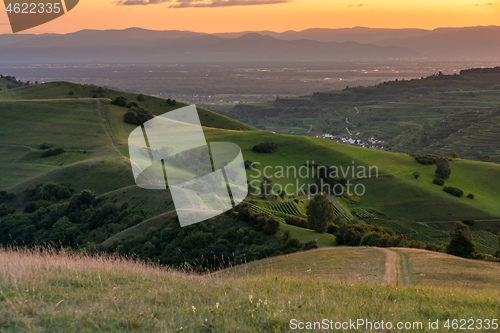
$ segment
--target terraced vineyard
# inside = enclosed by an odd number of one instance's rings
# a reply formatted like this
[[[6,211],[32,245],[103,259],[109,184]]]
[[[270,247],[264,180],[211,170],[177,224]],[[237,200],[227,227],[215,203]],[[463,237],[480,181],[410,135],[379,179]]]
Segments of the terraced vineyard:
[[[335,215],[341,217],[345,222],[349,222],[352,221],[352,218],[348,216],[345,212],[342,211],[332,203],[333,209],[334,207]]]
[[[473,236],[476,243],[477,249],[482,252],[489,254],[494,255],[498,248],[497,237],[496,235],[488,231],[482,230],[475,230],[471,232]]]
[[[446,117],[444,121],[447,125],[439,129],[443,134],[441,140],[420,151],[422,153],[428,153],[446,155],[451,151],[455,151],[461,155],[459,156],[480,158],[483,156],[489,156],[493,161],[499,162],[500,150],[498,150],[498,140],[500,137],[500,109],[482,110],[464,112],[459,114]]]
[[[353,208],[353,213],[359,217],[363,219],[372,219],[376,217],[372,214],[366,211],[365,209],[361,208],[355,208],[354,210]]]
[[[390,221],[382,219],[373,219],[368,222],[375,225],[378,225],[393,231],[397,234],[404,235],[406,236],[408,240],[413,240],[426,242],[439,244],[443,245],[449,243],[449,235],[447,231],[439,230],[429,226],[416,223],[409,224],[407,223],[401,223],[394,221]]]
[[[286,202],[282,202],[275,204],[271,204],[266,207],[267,208],[281,213],[287,215],[295,216],[303,218],[307,217],[302,213],[297,205],[292,201],[284,201]]]
[[[274,211],[264,207],[252,204],[250,204],[252,208],[254,211],[262,213],[270,217],[272,217],[279,221],[285,224],[284,217],[287,215],[276,211]]]

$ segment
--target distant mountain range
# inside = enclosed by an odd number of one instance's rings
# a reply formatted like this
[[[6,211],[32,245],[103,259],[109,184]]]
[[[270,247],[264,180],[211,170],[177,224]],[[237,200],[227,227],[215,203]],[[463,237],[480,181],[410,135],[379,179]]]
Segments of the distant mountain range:
[[[0,35],[0,62],[7,63],[32,62],[42,63],[69,62],[132,62],[136,63],[163,62],[193,62],[298,61],[357,61],[425,58],[430,59],[500,59],[500,26],[481,26],[460,28],[439,28],[434,30],[412,29],[375,29],[362,27],[339,29],[310,29],[302,31],[288,31],[280,33],[268,31],[208,34],[195,32],[170,30],[166,31],[157,31],[134,28],[122,30],[84,30],[67,34],[14,34]]]

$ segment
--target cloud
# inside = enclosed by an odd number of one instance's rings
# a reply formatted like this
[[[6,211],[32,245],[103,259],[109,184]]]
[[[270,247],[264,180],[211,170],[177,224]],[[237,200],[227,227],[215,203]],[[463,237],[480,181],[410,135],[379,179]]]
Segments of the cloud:
[[[288,3],[292,0],[212,0],[208,1],[192,0],[177,0],[177,3],[168,7],[171,8],[176,8],[199,7],[220,7],[239,6],[262,5]]]
[[[364,6],[364,3],[359,3],[361,4],[350,4],[346,7],[350,8],[355,7],[360,7]]]
[[[156,4],[160,4],[168,2],[171,2],[171,0],[120,0],[115,2],[118,5],[143,5]]]
[[[119,0],[115,2],[118,5],[148,5],[152,4],[173,3],[168,7],[170,8],[209,7],[220,7],[239,6],[262,5],[275,4],[288,3],[293,1],[291,0]]]

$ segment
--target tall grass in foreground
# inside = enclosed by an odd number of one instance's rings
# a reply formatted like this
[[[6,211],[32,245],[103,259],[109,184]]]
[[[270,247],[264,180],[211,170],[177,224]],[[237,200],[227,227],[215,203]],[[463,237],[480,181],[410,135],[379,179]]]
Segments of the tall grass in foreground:
[[[396,287],[361,284],[345,284],[323,279],[315,279],[268,272],[261,275],[195,275],[110,256],[73,255],[63,251],[48,250],[0,249],[0,332],[120,332],[127,331],[160,332],[289,332],[289,323],[292,318],[304,321],[318,321],[326,318],[336,321],[363,318],[375,321],[423,321],[453,318],[498,318],[500,294],[499,290],[484,290],[420,287]]]

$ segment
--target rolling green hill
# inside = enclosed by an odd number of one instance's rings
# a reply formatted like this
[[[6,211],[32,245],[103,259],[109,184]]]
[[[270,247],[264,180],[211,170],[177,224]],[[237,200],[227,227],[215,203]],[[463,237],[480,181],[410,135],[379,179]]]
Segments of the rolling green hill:
[[[72,255],[66,252],[14,250],[0,250],[0,329],[13,332],[34,331],[66,332],[70,331],[107,332],[129,331],[144,332],[256,332],[291,332],[291,319],[303,322],[329,320],[336,322],[363,319],[373,322],[410,322],[404,332],[436,332],[427,326],[428,322],[440,320],[440,332],[448,331],[444,326],[449,319],[498,319],[499,307],[499,264],[473,261],[431,252],[406,249],[348,248],[325,248],[256,262],[213,274],[197,275],[115,257],[105,256]],[[352,331],[369,331],[363,325]]]
[[[497,69],[486,69],[482,71],[463,71],[458,75],[445,75],[439,74],[420,79],[388,81],[369,87],[347,87],[341,91],[318,92],[310,96],[279,98],[272,102],[260,104],[240,104],[228,113],[232,117],[258,128],[287,134],[310,135],[332,134],[339,137],[350,137],[365,143],[369,138],[374,137],[385,141],[383,145],[386,150],[409,153],[422,152],[447,156],[450,152],[454,151],[464,158],[476,160],[485,159],[500,163],[500,152],[496,144],[500,138],[498,130],[498,115],[500,104],[500,75]]]
[[[460,160],[451,161],[452,176],[445,186],[457,186],[465,192],[465,197],[454,197],[432,183],[435,167],[419,164],[410,155],[349,146],[318,138],[284,135],[256,130],[242,123],[203,109],[198,109],[207,141],[234,142],[242,148],[244,159],[259,163],[256,169],[247,171],[248,179],[260,184],[264,169],[271,173],[273,183],[287,188],[288,195],[282,199],[248,197],[248,201],[260,206],[292,200],[301,187],[316,182],[312,172],[302,178],[292,173],[278,174],[280,168],[300,168],[307,162],[340,167],[376,168],[377,172],[369,177],[361,177],[349,173],[345,177],[355,185],[364,186],[366,191],[355,205],[347,196],[336,199],[343,209],[363,223],[383,226],[398,234],[403,234],[410,240],[429,242],[445,245],[449,240],[447,232],[452,226],[451,222],[468,219],[479,221],[476,229],[490,234],[478,234],[478,240],[486,253],[493,254],[497,249],[493,247],[491,240],[500,230],[500,209],[497,190],[500,177],[500,168],[498,164]],[[139,190],[134,185],[128,158],[127,137],[136,126],[124,123],[123,116],[127,109],[110,103],[116,96],[123,96],[129,101],[135,101],[155,114],[160,114],[184,105],[178,102],[176,106],[169,105],[164,99],[145,96],[143,101],[138,101],[138,94],[119,92],[89,85],[57,82],[25,86],[0,92],[0,172],[0,190],[16,193],[16,198],[8,202],[9,207],[22,211],[30,200],[27,190],[48,182],[64,183],[76,193],[88,188],[115,205],[126,203],[137,209],[143,209],[143,224],[140,230],[144,232],[150,226],[159,234],[155,216],[166,213],[173,208],[169,195],[154,191]],[[282,223],[282,229],[305,242],[313,241],[322,246],[334,245],[334,237],[330,235],[317,236],[310,231]],[[266,141],[275,142],[279,148],[273,154],[254,153],[252,146]],[[64,148],[64,154],[43,158],[40,146],[44,143],[53,149]],[[118,233],[133,234],[133,230],[126,232],[123,227],[106,231],[107,237],[124,240]],[[376,211],[366,217],[355,215],[356,211]],[[169,204],[155,206],[147,203],[162,201]],[[415,170],[421,173],[419,180],[412,177]],[[301,196],[302,206],[307,203],[307,197]],[[474,199],[466,198],[468,193],[474,193]],[[300,215],[305,213],[303,206]]]

